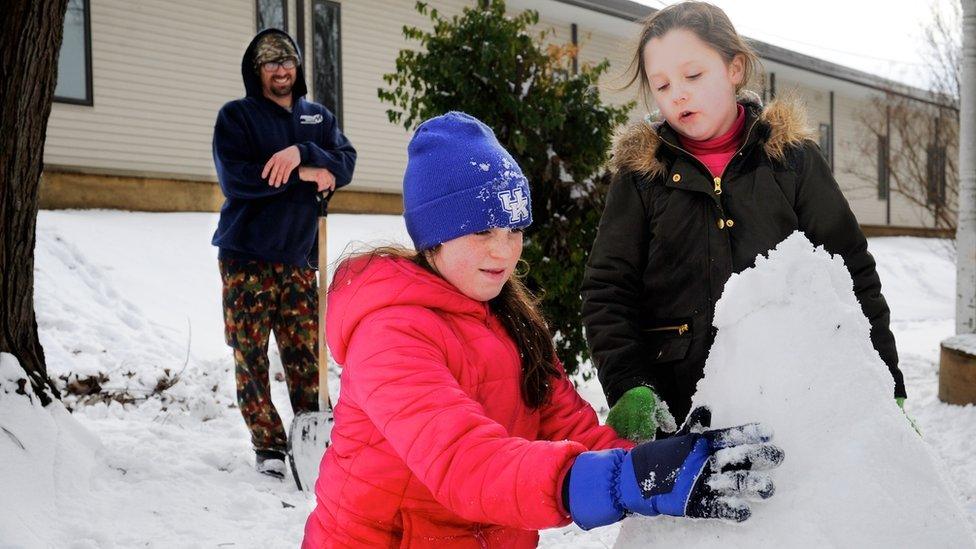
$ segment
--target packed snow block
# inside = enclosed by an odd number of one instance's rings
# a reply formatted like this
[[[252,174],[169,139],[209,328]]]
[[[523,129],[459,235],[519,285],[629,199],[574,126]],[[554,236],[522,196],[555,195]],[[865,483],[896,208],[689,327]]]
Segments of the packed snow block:
[[[854,296],[852,280],[841,258],[814,247],[801,233],[794,233],[752,268],[731,278],[716,308],[715,323],[718,331],[693,403],[712,406],[714,427],[760,421],[774,429],[774,442],[785,450],[786,460],[773,474],[777,492],[770,500],[752,503],[753,516],[741,525],[709,520],[631,517],[625,520],[615,547],[794,547],[975,547],[972,534],[935,458],[893,399],[894,385],[887,368],[869,342],[870,326]]]
[[[103,451],[101,443],[74,419],[57,399],[44,408],[28,383],[24,384],[25,372],[12,354],[0,353],[0,495],[0,547],[52,547],[71,539],[80,547],[96,546],[92,541],[100,536],[88,528],[84,505],[77,502],[89,500],[92,489],[93,474],[100,466],[99,456]],[[23,384],[25,395],[16,391]]]

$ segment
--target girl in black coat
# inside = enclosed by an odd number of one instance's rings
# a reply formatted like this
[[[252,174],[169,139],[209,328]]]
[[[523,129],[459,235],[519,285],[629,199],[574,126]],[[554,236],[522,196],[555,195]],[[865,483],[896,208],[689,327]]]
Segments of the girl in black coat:
[[[669,432],[687,413],[715,333],[712,324],[715,304],[731,274],[753,266],[756,255],[767,252],[798,229],[814,243],[843,258],[853,278],[855,294],[872,326],[871,341],[895,379],[895,397],[904,400],[905,390],[881,284],[865,238],[824,157],[806,129],[803,110],[791,101],[775,101],[765,108],[744,89],[759,60],[719,8],[703,2],[685,2],[662,9],[645,21],[635,58],[633,79],[660,110],[659,122],[641,122],[628,129],[614,147],[613,166],[615,173],[582,284],[583,317],[590,348],[611,410],[608,422],[623,436],[639,441],[655,437],[655,431]]]

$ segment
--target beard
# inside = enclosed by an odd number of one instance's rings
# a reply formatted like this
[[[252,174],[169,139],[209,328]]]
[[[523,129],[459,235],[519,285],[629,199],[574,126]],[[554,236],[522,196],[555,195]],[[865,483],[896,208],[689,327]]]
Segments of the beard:
[[[289,81],[281,84],[276,84],[272,82],[269,86],[269,89],[274,96],[279,97],[286,97],[292,94],[293,85],[293,81]]]

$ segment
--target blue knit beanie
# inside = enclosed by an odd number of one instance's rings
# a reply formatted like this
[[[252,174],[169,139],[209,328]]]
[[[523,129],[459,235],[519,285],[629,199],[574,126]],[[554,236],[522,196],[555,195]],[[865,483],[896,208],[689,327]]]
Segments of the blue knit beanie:
[[[423,122],[417,129],[408,146],[408,160],[403,183],[404,216],[408,232],[417,250],[425,250],[458,237],[494,228],[524,228],[532,223],[530,192],[528,182],[517,163],[501,145],[490,128],[472,116],[461,112],[450,112]]]

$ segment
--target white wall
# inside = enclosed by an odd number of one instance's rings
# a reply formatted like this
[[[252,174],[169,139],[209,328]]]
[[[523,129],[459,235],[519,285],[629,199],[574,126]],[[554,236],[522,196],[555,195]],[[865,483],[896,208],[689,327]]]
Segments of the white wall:
[[[239,62],[244,49],[256,31],[253,0],[139,0],[90,0],[94,107],[55,103],[49,123],[45,157],[45,165],[105,173],[215,180],[211,156],[212,127],[217,111],[224,102],[243,95]],[[410,133],[388,121],[386,111],[391,105],[379,101],[376,88],[385,87],[382,75],[393,71],[398,50],[418,45],[403,38],[401,28],[406,24],[430,28],[429,20],[415,11],[411,0],[346,0],[341,2],[344,130],[360,153],[352,190],[399,192]],[[856,164],[863,173],[876,173],[875,157],[862,157],[857,143],[865,137],[856,117],[874,91],[862,86],[767,61],[764,68],[775,73],[778,94],[794,87],[805,100],[812,129],[829,120],[829,92],[834,91],[835,174],[861,223],[884,224],[886,203],[877,198],[876,184],[849,173]],[[621,90],[639,28],[636,23],[551,0],[509,0],[509,10],[536,9],[540,14],[539,28],[553,28],[552,42],[569,43],[571,23],[578,24],[581,63],[595,63],[607,57],[612,67],[599,88],[606,101],[619,105],[638,98],[636,87]],[[891,223],[930,227],[931,221],[919,209],[893,195],[891,207]],[[428,3],[447,16],[457,14],[474,0],[433,0]],[[306,36],[311,44],[311,0],[306,4]],[[630,117],[640,120],[650,108],[639,103]],[[288,20],[294,31],[296,6],[292,0]]]
[[[94,106],[54,103],[49,121],[44,160],[46,165],[135,174],[152,174],[179,178],[214,179],[211,155],[211,136],[216,113],[224,101],[244,95],[239,65],[244,49],[254,33],[254,3],[238,0],[213,0],[206,2],[190,0],[91,0],[90,5],[93,90]]]

